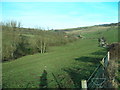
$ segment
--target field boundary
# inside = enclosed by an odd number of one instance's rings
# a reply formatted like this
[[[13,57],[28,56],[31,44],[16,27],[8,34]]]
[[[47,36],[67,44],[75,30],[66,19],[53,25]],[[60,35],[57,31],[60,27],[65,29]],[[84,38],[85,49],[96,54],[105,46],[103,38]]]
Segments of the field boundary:
[[[87,88],[85,89],[90,88],[107,88],[108,80],[109,80],[107,74],[107,70],[106,72],[110,58],[110,52],[107,52],[107,55],[101,60],[99,65],[98,66],[93,72],[88,79],[89,80],[82,80],[81,83],[82,88]]]

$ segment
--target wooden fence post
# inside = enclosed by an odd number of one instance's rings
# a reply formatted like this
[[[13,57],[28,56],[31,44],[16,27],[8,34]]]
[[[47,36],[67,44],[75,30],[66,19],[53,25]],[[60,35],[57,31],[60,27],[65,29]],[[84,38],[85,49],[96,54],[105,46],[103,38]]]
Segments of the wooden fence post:
[[[85,89],[83,90],[87,90],[87,81],[86,80],[82,80],[81,82],[82,90]]]
[[[100,62],[104,67],[104,57],[101,62],[100,60]]]
[[[108,52],[108,62],[110,59],[110,52]]]

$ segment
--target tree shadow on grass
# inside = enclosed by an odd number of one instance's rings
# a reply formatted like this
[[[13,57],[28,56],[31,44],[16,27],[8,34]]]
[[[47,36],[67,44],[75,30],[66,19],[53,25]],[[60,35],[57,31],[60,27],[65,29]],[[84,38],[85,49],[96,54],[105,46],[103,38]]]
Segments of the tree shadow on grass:
[[[88,62],[95,64],[99,63],[99,61],[103,58],[99,57],[94,57],[82,56],[83,57],[75,58],[76,61],[85,62],[87,63]]]
[[[89,71],[86,67],[86,70],[85,68],[73,67],[72,68],[68,68],[64,69],[65,73],[66,71],[67,73],[70,77],[70,78],[72,81],[74,85],[74,88],[81,88],[81,80],[85,80],[83,79],[87,80],[92,71],[90,67]]]
[[[47,76],[47,72],[48,71],[44,70],[41,77],[40,76],[40,81],[39,88],[48,88],[48,83]]]
[[[76,65],[73,67],[63,69],[65,70],[63,71],[67,72],[74,84],[74,87],[77,88],[81,88],[81,80],[88,80],[88,79],[95,69],[99,64],[102,59],[106,54],[106,51],[102,50],[104,51],[98,51],[90,54],[95,55],[93,56],[88,57],[90,56],[84,56],[77,58],[76,58],[73,60],[79,61],[78,64],[78,66]],[[85,62],[82,64],[80,63],[79,65],[79,62]]]
[[[92,53],[90,54],[100,56],[98,55],[102,56],[105,56],[107,54],[107,50],[106,49],[102,49],[104,50],[100,50]]]

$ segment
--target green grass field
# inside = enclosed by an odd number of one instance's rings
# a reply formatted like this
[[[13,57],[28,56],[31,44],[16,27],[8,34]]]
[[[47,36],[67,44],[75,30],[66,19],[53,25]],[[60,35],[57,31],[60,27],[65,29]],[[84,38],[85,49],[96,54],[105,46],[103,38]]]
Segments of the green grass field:
[[[107,38],[108,43],[117,42],[117,30],[116,28],[110,29],[111,28],[99,31],[93,30],[89,31],[89,30],[78,32],[80,33],[87,38],[82,39],[78,39],[78,40],[72,43],[69,43],[65,45],[61,46],[57,46],[49,48],[49,52],[42,54],[37,54],[25,56],[16,60],[8,62],[3,63],[3,88],[37,88],[45,86],[49,88],[55,88],[61,85],[61,87],[68,88],[76,88],[81,87],[80,85],[80,81],[83,79],[88,79],[91,74],[98,65],[100,60],[106,55],[106,49],[99,47],[98,46],[98,42],[97,38],[101,36],[105,36],[106,40]],[[41,79],[42,76],[45,79]],[[43,71],[46,70],[46,72]],[[99,33],[100,31],[100,35]],[[54,76],[55,74],[55,78]]]

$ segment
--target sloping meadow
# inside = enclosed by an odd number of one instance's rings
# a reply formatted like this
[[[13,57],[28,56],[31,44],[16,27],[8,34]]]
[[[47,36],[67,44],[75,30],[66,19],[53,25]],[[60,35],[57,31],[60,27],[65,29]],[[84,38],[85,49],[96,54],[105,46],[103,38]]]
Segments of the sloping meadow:
[[[2,26],[2,52],[3,56],[2,61],[7,61],[15,59],[20,57],[23,56],[36,53],[44,53],[49,51],[49,47],[52,46],[58,46],[63,45],[70,42],[75,41],[75,38],[71,36],[67,37],[65,37],[66,33],[60,32],[61,31],[57,32],[56,32],[52,30],[46,31],[47,30],[36,29],[22,28],[16,27],[12,27],[6,25]]]

